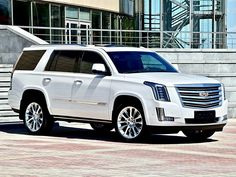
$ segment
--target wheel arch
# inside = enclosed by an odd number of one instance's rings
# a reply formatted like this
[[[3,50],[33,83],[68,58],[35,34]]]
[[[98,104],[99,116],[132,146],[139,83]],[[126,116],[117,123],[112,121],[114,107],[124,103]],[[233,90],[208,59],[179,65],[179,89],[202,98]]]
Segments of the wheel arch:
[[[145,119],[146,122],[147,120],[146,115],[145,106],[141,98],[135,95],[130,95],[126,94],[122,95],[118,95],[114,100],[112,108],[112,120],[114,123],[116,110],[120,105],[129,103],[133,104],[137,104],[142,109]]]
[[[50,105],[48,100],[46,96],[43,91],[33,88],[28,89],[24,90],[23,95],[22,93],[22,98],[20,104],[20,111],[21,109],[24,104],[25,99],[28,99],[33,97],[38,98],[43,100],[41,101],[44,101],[47,107],[50,114],[51,114],[49,107],[49,105]]]

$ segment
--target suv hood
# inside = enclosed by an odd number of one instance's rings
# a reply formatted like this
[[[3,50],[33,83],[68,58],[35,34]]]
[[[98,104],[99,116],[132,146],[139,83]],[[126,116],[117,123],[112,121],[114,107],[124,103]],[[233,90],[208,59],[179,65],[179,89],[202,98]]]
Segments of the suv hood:
[[[126,74],[125,77],[128,81],[130,79],[135,80],[139,82],[142,81],[142,82],[147,81],[162,84],[168,86],[173,86],[179,84],[204,84],[215,83],[213,84],[220,83],[217,80],[209,78],[203,76],[186,74],[180,73],[157,73],[152,72],[154,73],[138,73]]]

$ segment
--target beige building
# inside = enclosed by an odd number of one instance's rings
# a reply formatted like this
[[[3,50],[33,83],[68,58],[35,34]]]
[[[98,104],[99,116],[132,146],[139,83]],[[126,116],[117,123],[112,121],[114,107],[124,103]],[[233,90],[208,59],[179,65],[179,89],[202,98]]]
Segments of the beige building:
[[[114,30],[125,29],[122,22],[134,16],[134,0],[2,0],[0,3],[0,24],[5,24],[21,26],[24,29],[51,43],[74,43],[78,44],[88,43],[88,41],[92,41],[94,43],[101,43],[101,41],[111,41],[111,36],[111,32],[102,31],[102,29],[109,30]],[[90,34],[85,34],[88,29],[96,29]]]

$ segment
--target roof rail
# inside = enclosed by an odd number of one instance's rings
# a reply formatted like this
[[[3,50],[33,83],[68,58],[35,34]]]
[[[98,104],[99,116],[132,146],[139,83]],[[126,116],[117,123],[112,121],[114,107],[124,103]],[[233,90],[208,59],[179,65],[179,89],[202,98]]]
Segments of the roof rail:
[[[69,46],[75,46],[86,47],[86,45],[80,44],[41,44],[37,45],[32,45],[29,47],[36,47],[43,46],[41,47],[45,46],[47,47],[50,46],[48,47],[62,46],[66,46],[64,45]]]
[[[113,44],[97,44],[94,46],[105,47],[128,47],[124,45]]]

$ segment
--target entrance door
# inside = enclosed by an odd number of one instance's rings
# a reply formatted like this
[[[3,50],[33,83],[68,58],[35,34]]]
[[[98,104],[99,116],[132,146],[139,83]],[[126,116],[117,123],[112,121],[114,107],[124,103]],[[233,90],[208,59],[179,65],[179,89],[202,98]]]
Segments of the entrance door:
[[[80,31],[79,40],[80,44],[88,45],[92,43],[91,38],[92,40],[91,35],[91,31],[89,30],[91,27],[91,23],[87,22],[80,22],[79,25]]]
[[[78,30],[79,26],[79,23],[75,21],[66,21],[65,39],[66,44],[78,44],[79,42],[79,36],[78,38],[79,28]]]

